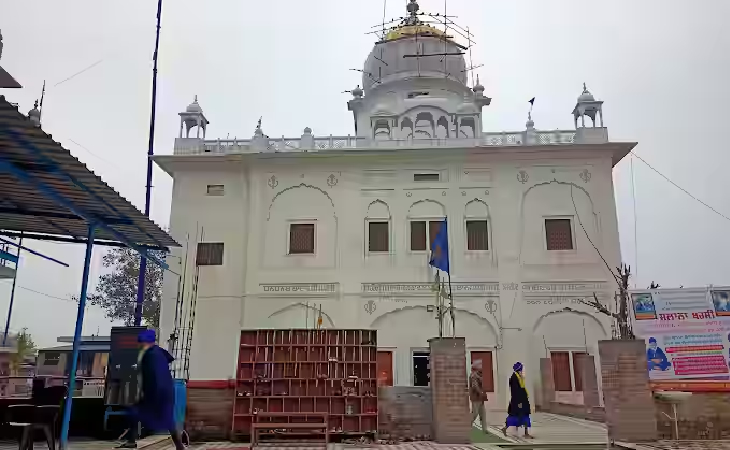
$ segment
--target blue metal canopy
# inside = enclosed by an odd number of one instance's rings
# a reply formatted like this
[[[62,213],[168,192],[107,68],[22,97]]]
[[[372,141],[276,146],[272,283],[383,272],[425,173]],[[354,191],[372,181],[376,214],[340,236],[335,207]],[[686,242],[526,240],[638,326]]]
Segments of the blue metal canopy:
[[[73,349],[68,386],[74,386],[86,303],[90,263],[94,241],[98,238],[133,248],[143,256],[164,268],[168,267],[166,263],[147,251],[151,248],[165,250],[178,245],[170,235],[161,229],[85,166],[27,117],[19,113],[16,107],[0,96],[0,231],[24,233],[49,240],[84,242],[86,250],[72,350]],[[60,444],[61,449],[67,449],[73,390],[69,388],[64,408]]]
[[[89,222],[95,223],[97,227],[96,238],[119,242],[135,247],[151,247],[161,249],[179,246],[172,238],[98,177],[41,129],[0,96],[0,229],[83,239],[86,235]]]

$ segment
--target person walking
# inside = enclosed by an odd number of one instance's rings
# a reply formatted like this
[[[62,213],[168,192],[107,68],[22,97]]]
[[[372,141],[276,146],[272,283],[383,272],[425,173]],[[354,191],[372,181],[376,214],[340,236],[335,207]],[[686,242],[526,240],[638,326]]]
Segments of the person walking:
[[[482,379],[483,381],[482,366],[482,360],[477,360],[472,363],[471,372],[469,380],[469,393],[471,404],[472,419],[471,423],[473,424],[475,419],[479,416],[483,431],[487,433],[487,423],[484,402],[487,399],[483,389]]]
[[[505,436],[509,427],[516,427],[519,434],[519,428],[525,427],[525,438],[530,439],[534,437],[528,432],[531,427],[531,421],[530,417],[531,411],[531,406],[529,400],[529,395],[525,385],[524,368],[522,363],[518,362],[513,365],[513,373],[509,379],[510,397],[510,402],[508,408],[508,416],[502,431]]]
[[[146,430],[154,432],[164,430],[170,433],[176,450],[181,450],[185,449],[175,423],[174,412],[174,385],[169,365],[174,359],[168,351],[155,344],[156,338],[154,330],[149,329],[141,332],[138,336],[140,351],[138,359],[138,378],[140,397],[134,406],[130,408],[130,428],[127,434],[127,441],[116,448],[137,448],[138,423],[142,423]]]

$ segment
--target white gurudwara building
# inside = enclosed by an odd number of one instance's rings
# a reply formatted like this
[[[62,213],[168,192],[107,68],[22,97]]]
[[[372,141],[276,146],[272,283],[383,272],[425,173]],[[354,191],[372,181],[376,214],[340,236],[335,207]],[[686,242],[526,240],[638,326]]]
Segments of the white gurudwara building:
[[[451,278],[456,334],[465,337],[468,360],[482,358],[490,403],[504,406],[507,380],[516,361],[524,362],[533,393],[540,391],[539,360],[549,354],[565,366],[556,368],[557,400],[581,403],[582,387],[573,362],[585,352],[597,356],[597,342],[612,336],[612,321],[579,301],[594,294],[612,308],[617,285],[607,267],[618,267],[621,261],[612,169],[636,144],[610,141],[603,123],[602,104],[584,86],[578,97],[568,131],[539,131],[530,118],[520,132],[491,132],[483,130],[482,111],[491,103],[478,81],[470,87],[463,47],[443,32],[419,21],[417,4],[411,0],[408,17],[376,43],[363,68],[362,88],[354,88],[346,107],[354,115],[354,134],[345,136],[321,135],[306,127],[297,138],[269,138],[260,121],[251,140],[220,140],[206,135],[208,121],[197,99],[181,113],[181,127],[172,155],[156,156],[154,161],[174,179],[169,233],[184,246],[169,257],[172,273],[166,273],[160,325],[162,339],[174,334],[183,347],[190,380],[235,379],[241,328],[313,328],[321,314],[322,328],[377,329],[380,383],[398,385],[428,384],[427,340],[438,335],[434,269],[428,265],[430,244],[441,222],[447,219]],[[443,333],[451,336],[452,324],[447,313]]]

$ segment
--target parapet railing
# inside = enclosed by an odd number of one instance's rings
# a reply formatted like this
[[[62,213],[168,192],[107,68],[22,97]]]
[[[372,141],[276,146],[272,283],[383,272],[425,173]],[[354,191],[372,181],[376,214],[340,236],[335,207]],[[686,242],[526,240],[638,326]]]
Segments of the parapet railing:
[[[414,148],[484,146],[556,145],[574,144],[575,140],[576,130],[557,130],[553,131],[491,132],[483,133],[480,138],[462,139],[430,139],[376,140],[353,136],[338,136],[318,137],[305,135],[298,138],[266,138],[256,146],[254,140],[226,140],[176,139],[174,151],[176,155],[217,154],[221,155],[272,152],[314,152],[344,149],[362,149],[404,147]]]

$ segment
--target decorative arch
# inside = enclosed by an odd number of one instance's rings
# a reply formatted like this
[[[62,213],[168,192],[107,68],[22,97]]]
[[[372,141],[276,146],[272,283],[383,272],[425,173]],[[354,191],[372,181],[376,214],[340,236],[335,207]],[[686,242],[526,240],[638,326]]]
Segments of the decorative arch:
[[[558,181],[556,178],[551,181],[534,184],[524,191],[521,197],[519,211],[521,224],[519,238],[520,239],[518,261],[522,262],[522,252],[524,244],[525,221],[524,218],[525,212],[524,210],[527,199],[530,193],[536,189],[555,184],[558,185],[568,186],[571,190],[574,188],[583,193],[590,203],[591,207],[591,216],[593,227],[593,232],[598,233],[597,224],[598,215],[595,211],[595,205],[591,196],[585,188],[572,182]],[[585,224],[586,220],[580,219]]]
[[[489,218],[490,212],[489,206],[483,199],[474,198],[465,204],[465,208],[464,209],[465,213],[465,217],[480,217]],[[469,206],[479,204],[480,204],[484,207],[485,211],[484,213],[476,214],[469,214]]]
[[[533,335],[539,327],[546,318],[553,316],[567,314],[575,315],[583,317],[588,319],[592,321],[599,326],[601,330],[605,336],[609,336],[605,327],[604,324],[593,315],[586,312],[573,309],[567,310],[562,309],[560,310],[556,310],[550,311],[538,317],[533,325],[532,330]]]
[[[388,119],[378,119],[374,121],[373,130],[373,139],[389,140],[391,137],[391,127]]]
[[[409,305],[389,311],[379,316],[372,321],[369,328],[373,329],[378,327],[379,323],[395,314],[412,310],[420,310],[427,311],[427,307],[422,305]],[[492,333],[496,343],[499,343],[499,327],[492,323],[489,319],[471,311],[459,308],[455,308],[455,313],[462,313],[474,317],[479,322],[487,326]]]
[[[419,216],[444,217],[445,217],[446,213],[446,209],[445,205],[437,201],[430,199],[425,199],[414,202],[409,208],[407,214],[408,218],[413,216],[414,209],[417,209],[422,204],[425,208],[428,205],[436,205],[440,208],[440,212],[437,214],[424,214]],[[418,217],[419,215],[414,216]]]
[[[391,213],[389,206],[384,200],[376,199],[369,204],[367,210],[366,219],[376,218],[377,219],[388,219],[392,218]],[[385,211],[385,214],[378,214],[377,211]]]
[[[402,136],[405,139],[409,139],[413,137],[414,127],[413,121],[408,117],[404,117],[401,119],[401,123],[400,130],[402,135],[403,133],[403,129],[407,127],[410,131],[406,134]]]
[[[294,309],[298,309],[309,310],[313,314],[319,314],[320,310],[310,305],[299,302],[284,307],[272,313],[268,317],[268,319],[272,319],[276,317],[275,316],[283,314]],[[331,318],[325,311],[321,311],[321,313],[323,320],[323,326],[327,328],[334,328],[334,322]]]
[[[435,137],[439,138],[442,134],[444,139],[449,139],[450,137],[449,126],[449,122],[446,116],[440,116],[436,123],[436,130]],[[443,127],[443,133],[439,132]]]
[[[425,134],[427,139],[433,138],[435,133],[435,122],[433,118],[433,114],[428,111],[424,111],[417,113],[416,118],[414,124],[414,138],[418,132],[419,133]],[[427,122],[424,126],[423,122]]]
[[[271,212],[274,204],[281,195],[291,190],[296,189],[304,188],[316,190],[326,197],[329,201],[332,207],[333,212],[333,216],[336,222],[338,220],[336,215],[336,211],[334,203],[328,192],[316,186],[303,183],[293,186],[288,187],[278,192],[272,199],[269,206],[268,210],[267,221],[269,221],[271,216]]]
[[[476,120],[472,117],[462,117],[459,123],[459,133],[465,138],[475,138],[477,130],[476,125]],[[471,129],[471,134],[466,133],[462,128],[467,127]]]

